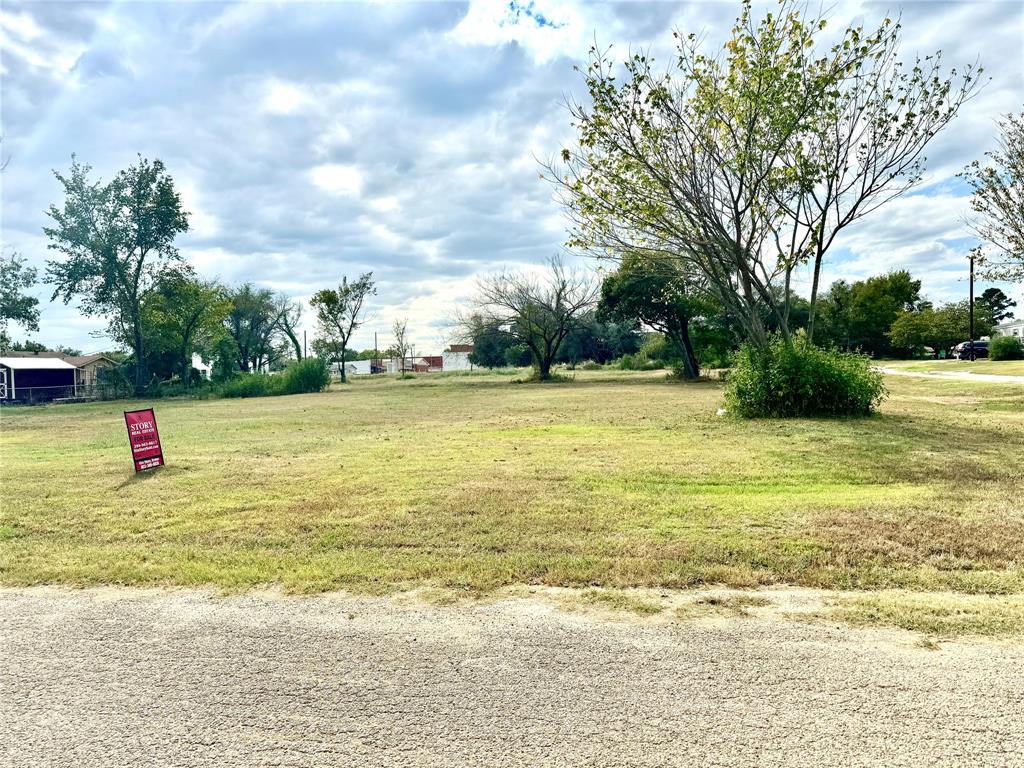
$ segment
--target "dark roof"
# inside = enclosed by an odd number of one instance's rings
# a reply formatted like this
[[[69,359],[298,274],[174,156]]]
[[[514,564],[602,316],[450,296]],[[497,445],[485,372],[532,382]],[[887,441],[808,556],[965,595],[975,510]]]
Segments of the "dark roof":
[[[472,353],[474,350],[474,344],[452,344],[447,351],[454,353]]]

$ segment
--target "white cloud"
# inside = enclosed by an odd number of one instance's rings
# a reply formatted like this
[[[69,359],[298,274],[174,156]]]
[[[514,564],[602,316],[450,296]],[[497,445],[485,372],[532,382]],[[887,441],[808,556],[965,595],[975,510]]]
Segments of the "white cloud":
[[[307,106],[313,102],[311,95],[304,88],[292,83],[276,81],[270,83],[267,87],[262,103],[263,110],[268,113],[286,115],[291,114]]]
[[[363,184],[363,176],[359,169],[353,165],[335,164],[325,164],[314,167],[310,173],[313,184],[330,194],[353,197],[359,197]]]

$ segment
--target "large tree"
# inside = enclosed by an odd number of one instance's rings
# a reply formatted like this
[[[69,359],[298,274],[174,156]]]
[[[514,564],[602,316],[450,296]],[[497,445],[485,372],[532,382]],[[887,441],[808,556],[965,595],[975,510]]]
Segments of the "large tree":
[[[920,310],[901,312],[894,321],[888,334],[894,347],[908,352],[919,352],[930,346],[934,355],[970,338],[970,313],[968,301],[945,304],[937,309],[927,305]],[[995,325],[988,307],[976,307],[974,322],[975,337],[989,334]]]
[[[1000,289],[996,287],[989,287],[982,292],[975,300],[978,305],[983,307],[989,311],[994,322],[999,323],[1006,319],[1011,319],[1014,315],[1012,309],[1017,306],[1017,302],[1011,299]]]
[[[363,312],[366,299],[376,293],[371,271],[350,282],[344,276],[337,289],[324,289],[317,292],[310,298],[310,305],[316,316],[321,341],[336,348],[341,362],[341,381],[346,382],[347,378],[344,364],[347,348],[354,333],[364,322]]]
[[[281,308],[272,290],[255,288],[249,283],[245,283],[229,293],[231,308],[225,319],[225,325],[234,341],[237,370],[245,372],[267,368],[281,357],[279,319]]]
[[[599,294],[599,286],[589,274],[566,267],[559,258],[552,258],[539,278],[534,273],[502,271],[479,279],[475,315],[483,318],[485,323],[500,327],[518,342],[529,348],[537,376],[541,381],[551,379],[551,368],[557,358],[561,344],[569,333],[578,325],[583,315],[596,306]]]
[[[226,333],[224,322],[232,306],[225,289],[215,281],[205,281],[175,272],[164,277],[143,303],[143,320],[149,348],[154,351],[168,353],[174,360],[174,365],[185,388],[190,384],[193,353],[203,353],[213,358],[221,339]]]
[[[887,18],[873,31],[856,25],[843,31],[834,43],[823,43],[825,18],[802,16],[802,4],[785,0],[778,11],[755,18],[747,1],[720,56],[703,54],[699,37],[678,35],[678,51],[671,71],[659,73],[645,54],[634,54],[617,72],[608,53],[593,47],[585,76],[590,103],[570,105],[579,142],[548,168],[572,221],[571,244],[614,259],[639,250],[699,272],[725,310],[740,323],[747,338],[763,349],[768,343],[764,308],[785,340],[791,337],[787,311],[794,268],[811,260],[817,276],[824,255],[842,229],[918,183],[923,148],[954,115],[976,86],[976,73],[970,66],[961,77],[945,78],[938,55],[918,59],[905,68],[898,54],[900,26]]]
[[[303,346],[299,341],[297,334],[297,327],[302,315],[302,304],[282,293],[277,296],[278,308],[278,318],[277,325],[278,329],[288,340],[292,346],[296,359],[300,361],[304,358]]]
[[[35,269],[30,267],[16,254],[12,254],[4,256],[0,255],[0,350],[4,349],[10,341],[7,335],[7,324],[12,321],[18,323],[27,331],[37,331],[39,318],[38,299],[23,292],[35,283],[37,273]]]
[[[404,318],[400,319],[395,319],[392,326],[393,342],[391,349],[392,353],[400,360],[400,371],[404,376],[406,359],[410,354],[412,349],[412,345],[408,331],[408,320]]]
[[[850,350],[858,350],[877,356],[885,356],[893,351],[889,330],[901,312],[910,312],[923,307],[920,294],[921,281],[914,279],[907,270],[900,270],[850,283],[841,280],[833,283],[821,302],[821,340],[827,343]]]
[[[972,207],[976,214],[974,225],[976,232],[986,245],[981,251],[982,275],[995,280],[1024,281],[1024,114],[1007,116],[1000,124],[1001,133],[998,149],[988,153],[988,163],[973,162],[965,175],[973,191]]]
[[[48,262],[46,281],[56,286],[52,298],[61,298],[66,303],[77,297],[84,315],[107,317],[111,335],[126,340],[135,357],[135,391],[141,395],[147,379],[141,303],[155,288],[161,276],[181,259],[173,244],[176,236],[188,230],[188,217],[171,177],[160,160],[150,161],[140,157],[138,163],[120,172],[108,183],[89,180],[91,167],[73,160],[69,174],[54,172],[64,191],[65,199],[62,207],[51,206],[47,213],[54,225],[42,228],[50,241],[48,247],[63,254],[64,260]]]
[[[605,316],[620,320],[636,320],[668,337],[683,362],[682,371],[685,378],[696,378],[700,371],[696,353],[691,339],[690,326],[693,319],[713,313],[717,308],[698,283],[683,271],[681,263],[658,259],[651,260],[632,253],[622,260],[617,270],[608,275],[602,283],[600,310]]]

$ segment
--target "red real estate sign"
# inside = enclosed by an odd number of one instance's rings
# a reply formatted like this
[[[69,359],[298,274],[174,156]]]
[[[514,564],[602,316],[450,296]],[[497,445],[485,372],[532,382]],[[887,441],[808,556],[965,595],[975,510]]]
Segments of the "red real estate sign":
[[[164,461],[155,416],[152,408],[133,411],[124,412],[136,472],[152,469],[164,465]]]

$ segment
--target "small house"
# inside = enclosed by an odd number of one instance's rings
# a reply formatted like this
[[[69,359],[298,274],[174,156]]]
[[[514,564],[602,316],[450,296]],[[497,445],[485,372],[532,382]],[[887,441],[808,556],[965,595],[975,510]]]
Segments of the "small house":
[[[0,401],[9,402],[39,402],[77,396],[77,382],[78,368],[66,361],[57,357],[37,356],[24,357],[6,356],[0,358]]]

